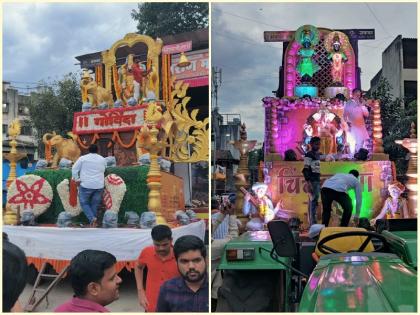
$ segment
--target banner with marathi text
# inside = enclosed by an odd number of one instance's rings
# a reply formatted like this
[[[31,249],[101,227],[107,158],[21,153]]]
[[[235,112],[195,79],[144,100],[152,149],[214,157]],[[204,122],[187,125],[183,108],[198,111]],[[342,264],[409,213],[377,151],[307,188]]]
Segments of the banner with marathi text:
[[[370,161],[364,162],[346,161],[338,162],[321,162],[321,185],[328,178],[337,173],[348,173],[352,168],[360,172],[359,180],[362,185],[362,206],[360,216],[370,218],[379,213],[388,194],[387,185],[392,182],[394,176],[391,163],[390,161]],[[290,162],[282,161],[265,162],[265,181],[269,186],[269,192],[275,206],[281,200],[283,204],[283,208],[297,213],[301,220],[305,220],[305,214],[307,214],[308,202],[307,186],[302,173],[303,165],[303,161]],[[355,195],[352,189],[349,194],[353,201],[353,213],[355,210]],[[322,211],[321,200],[319,198],[318,213],[318,220],[320,220]]]
[[[78,112],[74,114],[73,129],[73,133],[77,134],[107,133],[115,131],[131,131],[135,129],[140,129],[144,124],[144,118],[146,106],[140,105],[141,106],[122,108],[118,108],[106,110],[97,110],[85,112]]]

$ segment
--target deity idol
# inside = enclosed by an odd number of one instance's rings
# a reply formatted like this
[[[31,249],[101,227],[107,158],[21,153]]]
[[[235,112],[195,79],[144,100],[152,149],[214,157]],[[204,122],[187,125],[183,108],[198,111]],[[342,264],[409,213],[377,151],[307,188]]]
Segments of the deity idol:
[[[331,75],[334,86],[343,86],[344,64],[348,59],[345,53],[344,54],[344,49],[348,43],[347,37],[344,33],[338,32],[331,32],[327,37],[325,41],[325,49],[329,52],[328,59],[331,59],[332,62],[331,67]]]
[[[135,60],[133,54],[129,54],[126,59],[125,64],[120,67],[118,71],[119,75],[119,82],[122,87],[122,98],[127,102],[130,100],[134,100],[137,102],[140,98],[142,87],[146,86],[145,78],[150,71],[145,71],[137,58]]]
[[[297,70],[301,77],[303,82],[309,82],[315,73],[320,69],[319,65],[311,58],[315,53],[314,47],[319,41],[319,37],[318,30],[314,26],[306,25],[296,30],[295,40],[299,42],[303,46],[299,49],[298,54],[301,58],[297,66]]]
[[[252,186],[252,190],[256,195],[255,197],[249,193],[245,194],[244,200],[243,211],[244,215],[249,216],[250,220],[246,226],[247,230],[255,231],[264,229],[264,224],[266,224],[274,218],[275,214],[273,204],[269,197],[266,194],[268,186],[263,183],[256,183]]]
[[[389,185],[388,184],[388,189],[390,196],[386,199],[383,207],[381,211],[378,216],[372,219],[371,223],[374,224],[376,220],[386,218],[386,219],[403,218],[409,218],[409,213],[406,199],[400,196],[405,191],[405,186],[401,183],[396,181]]]

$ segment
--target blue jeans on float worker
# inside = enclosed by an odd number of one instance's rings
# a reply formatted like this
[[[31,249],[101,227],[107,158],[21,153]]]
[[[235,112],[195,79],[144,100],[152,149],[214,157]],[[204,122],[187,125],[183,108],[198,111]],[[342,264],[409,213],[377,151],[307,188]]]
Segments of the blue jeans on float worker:
[[[79,198],[81,207],[84,213],[88,219],[91,224],[93,220],[97,218],[97,210],[102,200],[103,188],[99,189],[93,189],[85,188],[81,186],[79,186]]]
[[[318,200],[320,195],[320,182],[318,181],[311,181],[312,189],[312,194],[310,199],[308,203],[308,209],[309,221],[310,225],[317,224],[316,213],[318,204]]]

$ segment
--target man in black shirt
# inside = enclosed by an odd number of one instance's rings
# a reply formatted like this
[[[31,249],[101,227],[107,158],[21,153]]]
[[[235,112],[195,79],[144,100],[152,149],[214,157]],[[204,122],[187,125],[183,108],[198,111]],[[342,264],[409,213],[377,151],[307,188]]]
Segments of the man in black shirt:
[[[308,209],[309,219],[310,225],[316,224],[316,211],[318,203],[320,192],[320,155],[319,150],[321,141],[319,137],[312,137],[310,141],[311,150],[306,153],[304,159],[304,167],[302,172],[304,176],[307,183],[308,192],[310,196],[310,201],[308,205]]]

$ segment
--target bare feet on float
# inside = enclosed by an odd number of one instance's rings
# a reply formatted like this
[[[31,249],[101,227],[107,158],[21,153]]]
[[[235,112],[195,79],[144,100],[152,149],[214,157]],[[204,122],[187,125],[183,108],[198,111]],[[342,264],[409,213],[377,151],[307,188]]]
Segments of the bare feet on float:
[[[91,229],[92,228],[96,228],[97,226],[97,218],[93,218],[93,219],[90,224]]]

